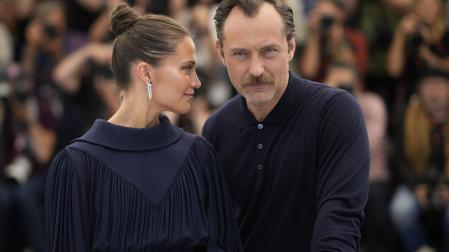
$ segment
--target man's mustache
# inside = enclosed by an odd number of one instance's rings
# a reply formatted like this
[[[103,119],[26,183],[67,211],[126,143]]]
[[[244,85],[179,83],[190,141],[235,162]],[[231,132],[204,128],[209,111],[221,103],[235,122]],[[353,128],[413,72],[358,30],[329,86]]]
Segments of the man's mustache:
[[[271,84],[273,83],[273,79],[271,77],[263,75],[259,76],[254,76],[250,75],[249,77],[245,78],[243,82],[243,86],[245,86],[250,85],[255,83],[260,84]]]

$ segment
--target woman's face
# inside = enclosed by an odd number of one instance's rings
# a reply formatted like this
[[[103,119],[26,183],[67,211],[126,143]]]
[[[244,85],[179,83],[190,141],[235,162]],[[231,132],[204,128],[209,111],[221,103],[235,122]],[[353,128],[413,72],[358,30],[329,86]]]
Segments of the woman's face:
[[[195,46],[191,38],[186,35],[176,47],[175,53],[161,60],[158,66],[152,68],[151,76],[153,96],[152,97],[152,102],[158,105],[162,111],[171,111],[177,113],[187,113],[190,109],[190,103],[193,98],[195,89],[199,88],[201,84],[196,73],[195,66],[195,57],[196,51]]]

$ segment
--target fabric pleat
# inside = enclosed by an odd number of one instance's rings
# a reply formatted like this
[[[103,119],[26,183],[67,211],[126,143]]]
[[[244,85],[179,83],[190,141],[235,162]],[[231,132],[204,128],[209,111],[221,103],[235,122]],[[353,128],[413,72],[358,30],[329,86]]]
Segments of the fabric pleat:
[[[212,147],[201,138],[185,134],[172,145],[159,149],[127,152],[85,142],[77,142],[65,148],[54,158],[46,181],[45,206],[46,251],[205,251],[241,251],[241,247],[238,228],[235,222],[233,209],[220,164]]]

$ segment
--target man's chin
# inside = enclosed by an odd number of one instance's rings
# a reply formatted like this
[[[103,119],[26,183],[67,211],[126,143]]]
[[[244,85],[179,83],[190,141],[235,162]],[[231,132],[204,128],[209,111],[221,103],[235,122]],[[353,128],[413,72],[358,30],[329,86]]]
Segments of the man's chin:
[[[255,106],[260,106],[264,105],[268,103],[273,99],[274,95],[265,93],[256,93],[258,94],[253,94],[244,96],[247,103],[247,104],[251,104]]]

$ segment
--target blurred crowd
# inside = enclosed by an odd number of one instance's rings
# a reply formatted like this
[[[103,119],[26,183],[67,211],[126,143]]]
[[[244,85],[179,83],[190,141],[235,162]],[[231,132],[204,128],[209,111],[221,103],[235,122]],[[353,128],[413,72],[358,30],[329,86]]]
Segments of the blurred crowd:
[[[363,251],[449,251],[449,0],[284,0],[294,11],[296,26],[297,54],[291,65],[291,71],[305,78],[325,83],[352,93],[359,102],[365,117],[371,147],[370,191],[362,240]],[[49,163],[55,153],[83,133],[97,118],[108,119],[116,110],[120,101],[120,94],[110,69],[112,35],[109,29],[109,16],[112,9],[121,0],[0,0],[0,251],[21,251],[27,248],[37,252],[44,251],[43,208],[43,191],[45,178]],[[216,35],[212,18],[218,1],[210,0],[134,0],[129,2],[141,13],[151,12],[168,15],[189,29],[197,47],[197,70],[203,85],[196,95],[190,113],[185,115],[167,114],[172,121],[187,131],[200,134],[203,124],[210,114],[236,93],[229,81],[226,72],[215,52]]]

